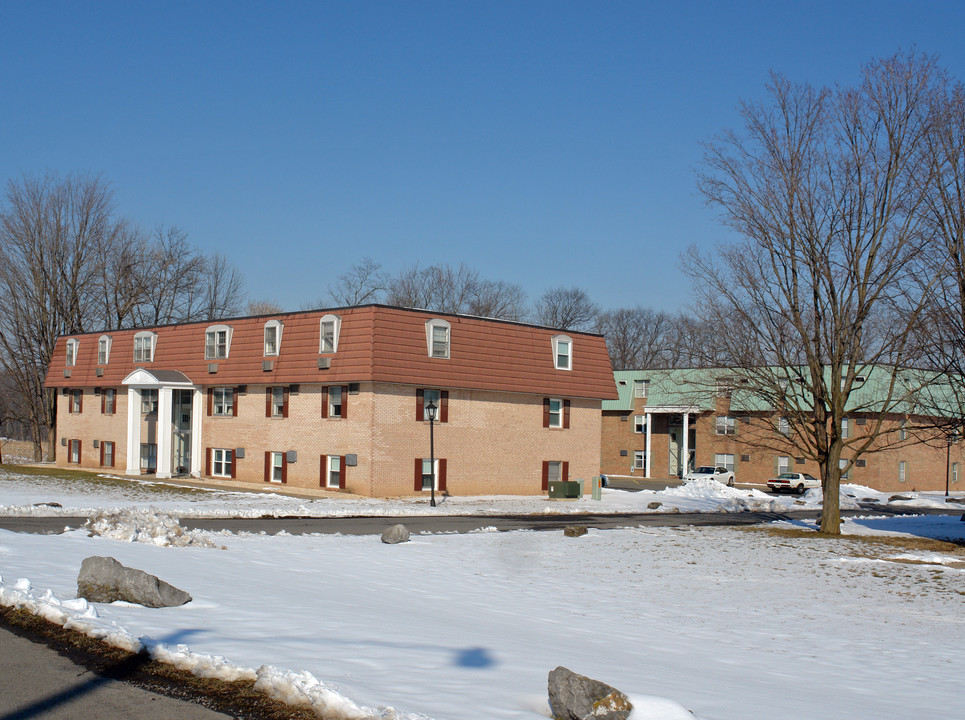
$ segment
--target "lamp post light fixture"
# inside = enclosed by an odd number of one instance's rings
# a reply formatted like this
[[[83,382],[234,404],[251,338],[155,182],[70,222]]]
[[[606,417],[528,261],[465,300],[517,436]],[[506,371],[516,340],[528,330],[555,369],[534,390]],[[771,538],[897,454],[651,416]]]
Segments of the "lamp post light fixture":
[[[434,449],[434,422],[438,407],[430,400],[429,404],[425,408],[425,413],[429,420],[430,426],[430,507],[436,507],[436,503],[434,495],[435,479]]]

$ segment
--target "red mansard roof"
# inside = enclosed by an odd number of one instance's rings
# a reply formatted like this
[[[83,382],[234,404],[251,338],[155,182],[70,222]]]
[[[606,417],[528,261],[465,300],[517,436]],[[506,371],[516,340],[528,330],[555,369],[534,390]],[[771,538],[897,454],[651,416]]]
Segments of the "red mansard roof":
[[[136,367],[183,372],[195,385],[379,382],[606,399],[618,398],[604,339],[601,335],[556,330],[520,323],[375,305],[353,307],[64,336],[58,339],[46,381],[47,388],[102,386],[118,386]],[[428,358],[425,323],[436,318],[450,323],[450,359]],[[213,325],[227,325],[233,330],[228,359],[205,360],[205,332]],[[320,319],[328,313],[340,317],[341,325],[336,354],[319,354]],[[158,333],[153,363],[133,363],[134,334],[146,330]],[[565,334],[572,338],[572,371],[554,369],[552,337]],[[264,357],[264,326],[271,319],[283,324],[280,355]],[[112,338],[109,363],[101,367],[103,376],[97,376],[98,339],[105,334]],[[79,340],[77,356],[69,377],[65,377],[67,340]],[[318,358],[331,358],[330,369],[318,369]],[[273,370],[263,371],[263,360],[273,360]],[[215,373],[209,372],[209,363],[218,365]]]

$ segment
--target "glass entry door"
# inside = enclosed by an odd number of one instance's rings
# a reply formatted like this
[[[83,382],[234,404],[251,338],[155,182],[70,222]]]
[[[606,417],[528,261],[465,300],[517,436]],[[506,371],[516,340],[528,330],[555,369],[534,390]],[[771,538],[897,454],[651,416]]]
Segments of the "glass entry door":
[[[193,390],[175,389],[172,393],[172,475],[177,476],[189,475],[191,468],[191,437]]]

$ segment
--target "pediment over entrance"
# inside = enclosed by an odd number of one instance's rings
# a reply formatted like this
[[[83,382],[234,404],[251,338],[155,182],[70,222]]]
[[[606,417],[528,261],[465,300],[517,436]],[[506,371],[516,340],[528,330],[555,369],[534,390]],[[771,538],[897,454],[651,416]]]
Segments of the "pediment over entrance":
[[[138,368],[127,376],[122,382],[122,385],[151,388],[156,387],[189,388],[194,386],[189,378],[179,371],[173,370],[151,370],[144,368]]]

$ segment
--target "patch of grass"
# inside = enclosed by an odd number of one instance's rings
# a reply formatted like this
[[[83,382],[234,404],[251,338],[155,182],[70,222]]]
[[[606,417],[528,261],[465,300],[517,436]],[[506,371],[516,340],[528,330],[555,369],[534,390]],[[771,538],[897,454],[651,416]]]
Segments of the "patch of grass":
[[[85,483],[92,489],[107,490],[120,490],[130,492],[153,494],[161,494],[178,497],[197,497],[209,495],[211,490],[167,483],[160,481],[139,481],[121,477],[105,476],[96,472],[68,469],[52,466],[26,466],[6,464],[0,466],[0,482],[14,475],[26,475],[53,481],[66,480],[79,489],[78,484]]]
[[[751,527],[739,529],[746,531],[763,532],[778,537],[812,540],[830,540],[855,543],[894,550],[921,551],[941,553],[957,556],[965,560],[965,548],[955,542],[938,539],[915,537],[879,536],[867,535],[834,535],[806,529],[791,528]]]
[[[168,664],[153,660],[145,653],[134,654],[106,644],[78,632],[66,629],[22,610],[0,606],[0,625],[34,642],[40,642],[89,670],[102,676],[124,681],[163,695],[193,702],[242,720],[319,720],[312,709],[295,707],[274,700],[254,689],[254,683],[250,681],[227,682],[210,678],[202,678]]]

